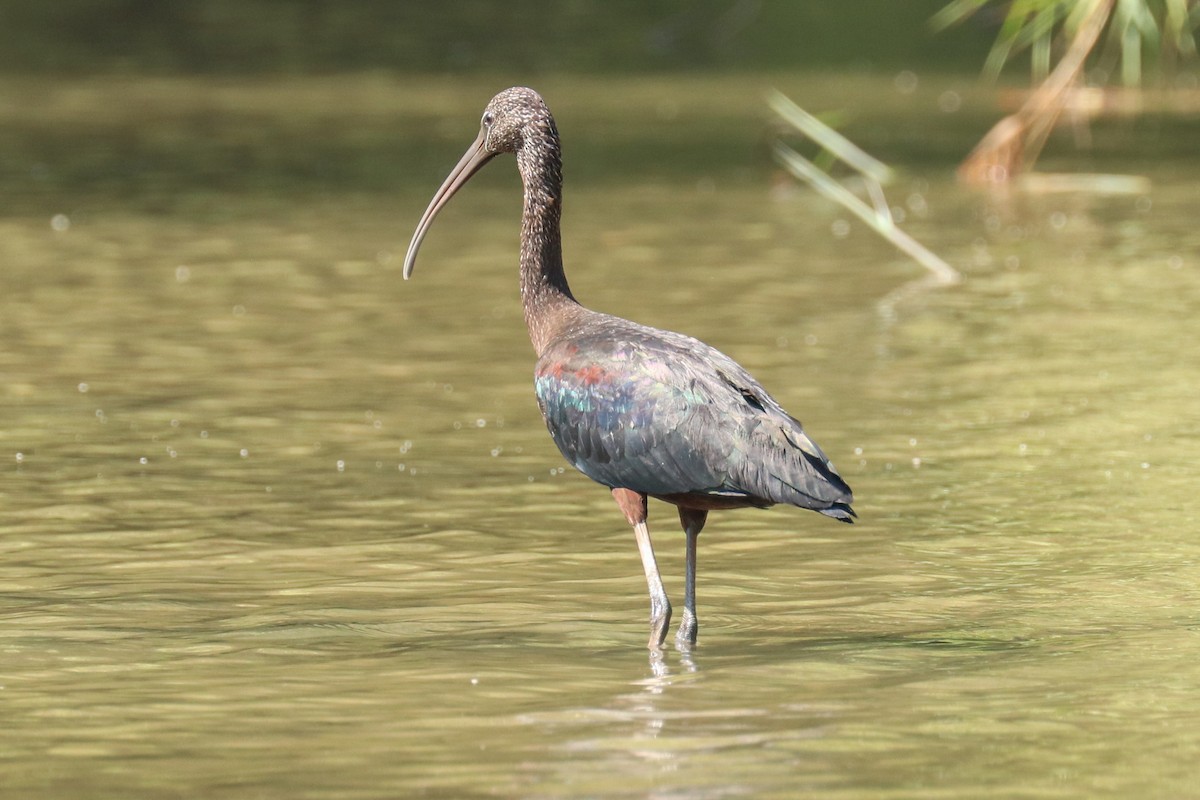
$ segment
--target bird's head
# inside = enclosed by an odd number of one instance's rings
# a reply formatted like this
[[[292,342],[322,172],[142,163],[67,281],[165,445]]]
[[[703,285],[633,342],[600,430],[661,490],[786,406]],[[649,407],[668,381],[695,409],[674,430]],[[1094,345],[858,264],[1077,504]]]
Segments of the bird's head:
[[[539,94],[530,88],[514,87],[498,93],[489,103],[482,114],[480,135],[485,149],[492,154],[517,152],[527,140],[533,137],[541,138],[545,132],[554,130],[554,122],[547,106]]]
[[[523,87],[514,87],[498,93],[487,105],[481,117],[479,134],[434,196],[418,224],[408,249],[404,263],[403,276],[407,280],[412,274],[418,249],[433,220],[450,199],[483,165],[501,153],[519,153],[526,143],[535,140],[557,144],[557,134],[554,121],[545,103],[536,91]]]

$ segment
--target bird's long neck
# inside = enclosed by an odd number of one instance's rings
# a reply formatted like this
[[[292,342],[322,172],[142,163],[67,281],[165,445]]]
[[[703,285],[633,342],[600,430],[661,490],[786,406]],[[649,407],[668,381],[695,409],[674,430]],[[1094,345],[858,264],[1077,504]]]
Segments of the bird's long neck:
[[[540,354],[580,308],[570,290],[563,268],[560,225],[562,192],[561,156],[557,134],[551,121],[548,130],[539,130],[537,136],[528,136],[516,154],[524,190],[520,261],[520,285],[526,325],[535,350]]]

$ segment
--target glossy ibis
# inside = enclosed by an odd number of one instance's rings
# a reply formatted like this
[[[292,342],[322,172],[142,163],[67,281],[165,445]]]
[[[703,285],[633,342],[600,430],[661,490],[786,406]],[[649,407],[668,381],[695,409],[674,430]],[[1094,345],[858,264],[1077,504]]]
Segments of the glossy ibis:
[[[526,325],[537,355],[534,390],[549,432],[565,458],[588,477],[609,488],[635,534],[648,585],[651,603],[649,647],[656,649],[663,643],[672,611],[660,577],[647,525],[648,496],[676,505],[686,537],[685,609],[676,639],[679,647],[687,647],[696,639],[695,578],[697,539],[709,511],[783,503],[814,510],[847,523],[853,520],[851,489],[796,419],[788,414],[744,368],[714,348],[687,336],[642,325],[585,308],[574,299],[563,270],[560,229],[562,186],[560,142],[554,120],[542,98],[531,89],[518,87],[499,92],[486,106],[477,138],[436,193],[417,226],[404,261],[404,278],[410,278],[419,247],[437,213],[469,178],[497,154],[515,153],[524,191],[520,252],[520,286]]]

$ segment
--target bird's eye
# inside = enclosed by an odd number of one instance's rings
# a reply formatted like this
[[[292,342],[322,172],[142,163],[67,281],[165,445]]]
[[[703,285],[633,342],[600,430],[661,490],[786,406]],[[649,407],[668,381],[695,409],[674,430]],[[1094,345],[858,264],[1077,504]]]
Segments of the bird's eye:
[[[494,117],[493,113],[489,111],[490,112],[485,112],[482,118],[482,124],[485,126],[490,126],[494,121]]]

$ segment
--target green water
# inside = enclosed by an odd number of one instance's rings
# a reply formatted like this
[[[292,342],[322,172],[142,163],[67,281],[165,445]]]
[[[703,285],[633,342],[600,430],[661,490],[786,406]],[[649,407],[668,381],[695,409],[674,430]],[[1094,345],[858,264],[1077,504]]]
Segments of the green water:
[[[838,83],[817,75],[782,87],[813,108],[860,108],[851,133],[907,170],[888,191],[915,236],[966,274],[959,287],[909,296],[886,315],[878,304],[921,272],[864,228],[806,193],[778,187],[761,149],[764,78],[542,86],[566,137],[566,255],[574,292],[590,306],[700,337],[740,360],[800,418],[854,487],[861,521],[852,528],[794,508],[714,514],[699,543],[699,647],[647,658],[645,586],[632,536],[606,491],[564,467],[537,414],[516,286],[517,185],[512,161],[496,161],[437,220],[412,282],[401,281],[398,262],[425,201],[471,138],[490,87],[433,80],[406,88],[374,77],[241,85],[195,82],[0,83],[7,208],[0,221],[0,659],[0,783],[5,797],[46,797],[1183,797],[1195,792],[1200,739],[1199,375],[1193,353],[1200,294],[1195,198],[1200,162],[1179,155],[1196,133],[1175,122],[1119,124],[1097,130],[1099,168],[1148,174],[1150,195],[976,197],[953,185],[953,161],[987,125],[991,99],[969,97],[959,115],[930,114],[952,81],[901,98],[887,77]],[[652,505],[650,522],[670,595],[682,599],[683,540],[670,507]],[[1147,134],[1154,159],[1121,147]],[[1048,166],[1072,167],[1068,139]]]

